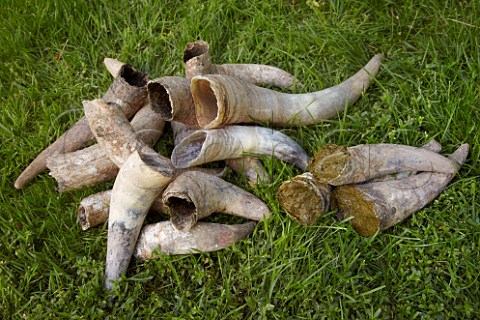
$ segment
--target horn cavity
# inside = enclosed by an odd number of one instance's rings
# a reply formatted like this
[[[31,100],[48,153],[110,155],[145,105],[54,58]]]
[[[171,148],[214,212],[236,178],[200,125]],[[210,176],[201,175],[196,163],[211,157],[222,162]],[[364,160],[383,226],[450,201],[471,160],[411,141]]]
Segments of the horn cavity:
[[[283,161],[293,164],[302,169],[306,169],[308,162],[308,157],[304,150],[292,139],[281,132],[268,128],[253,126],[229,126],[221,129],[205,130],[197,130],[182,140],[180,144],[175,147],[171,157],[173,165],[177,168],[183,168],[221,160],[243,157],[246,154],[256,154],[268,156],[273,156]]]
[[[375,55],[364,68],[348,79],[336,86],[316,92],[303,94],[289,94],[259,87],[237,78],[224,75],[206,75],[193,77],[190,87],[195,106],[195,111],[198,123],[203,129],[210,129],[222,127],[229,124],[259,122],[265,122],[277,126],[287,126],[312,125],[333,117],[344,110],[345,106],[350,105],[358,100],[371,83],[374,77],[378,74],[383,55]]]
[[[163,203],[169,208],[172,224],[180,231],[185,232],[189,230],[195,225],[197,221],[214,213],[223,213],[237,216],[252,220],[259,221],[270,216],[270,211],[266,205],[258,198],[252,194],[220,178],[204,173],[196,171],[187,171],[178,176],[165,190],[162,197]]]

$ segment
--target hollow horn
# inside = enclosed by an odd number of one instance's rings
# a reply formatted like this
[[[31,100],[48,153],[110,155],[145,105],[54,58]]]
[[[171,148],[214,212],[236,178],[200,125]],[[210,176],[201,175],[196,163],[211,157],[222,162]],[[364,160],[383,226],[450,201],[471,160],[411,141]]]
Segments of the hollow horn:
[[[123,64],[118,72],[117,76],[107,91],[102,98],[105,102],[114,102],[127,118],[132,117],[143,104],[147,94],[147,74],[136,70],[127,64]],[[83,116],[79,121],[53,143],[41,152],[20,175],[15,182],[14,186],[18,189],[22,188],[39,174],[47,169],[46,160],[51,156],[58,153],[65,153],[75,151],[85,147],[87,143],[93,140],[94,136],[89,127],[88,121]]]
[[[168,76],[149,81],[148,86],[148,94],[154,110],[159,113],[162,118],[166,121],[177,121],[190,126],[198,126],[195,114],[195,109],[192,96],[190,90],[190,84],[191,80],[183,77]]]
[[[256,126],[229,126],[221,129],[205,130],[197,130],[182,140],[174,149],[171,157],[173,165],[177,168],[185,168],[210,162],[234,158],[238,158],[247,154],[257,154],[267,156],[271,156],[295,165],[305,171],[308,163],[308,157],[304,150],[292,139],[281,132],[268,128]]]
[[[295,79],[293,75],[283,70],[273,66],[258,64],[212,64],[209,51],[209,44],[205,40],[187,43],[184,53],[184,60],[187,78],[191,78],[194,76],[208,74],[221,74],[239,78],[250,83],[257,84],[273,85],[278,87],[285,88],[289,87],[293,85],[302,86],[300,82]]]
[[[422,172],[404,179],[382,182],[340,186],[333,190],[334,207],[339,211],[339,218],[351,218],[350,222],[355,230],[363,236],[368,236],[397,224],[403,221],[435,199],[445,188],[455,175],[455,173]],[[463,144],[449,158],[456,170],[460,169],[468,156],[469,144]]]
[[[266,122],[276,126],[288,126],[311,125],[333,117],[344,110],[345,106],[350,105],[357,101],[368,87],[379,71],[383,55],[377,54],[357,73],[342,83],[333,87],[312,93],[300,94],[288,94],[256,86],[237,78],[221,75],[206,75],[193,77],[190,87],[195,106],[195,111],[199,126],[205,129],[218,128],[229,124],[259,122]]]
[[[172,178],[174,174],[174,168],[165,164],[164,159],[152,150],[150,151],[134,151],[121,167],[112,189],[108,222],[107,252],[106,259],[105,286],[111,288],[112,282],[120,278],[122,274],[126,271],[135,247],[139,233],[146,215],[152,204]]]
[[[390,144],[366,144],[347,148],[346,146],[328,145],[320,148],[315,155],[310,161],[309,166],[309,170],[318,181],[335,186],[364,182],[371,179],[401,172],[410,171],[420,171],[437,172],[451,174],[456,171],[450,160],[434,152],[422,148],[418,148],[404,145]]]
[[[220,178],[200,172],[192,171],[181,173],[164,191],[162,197],[164,204],[168,207],[173,225],[180,231],[185,232],[191,229],[197,221],[214,213],[223,213],[237,216],[252,220],[259,221],[266,217],[270,217],[270,211],[263,201],[252,194]]]
[[[182,254],[192,254],[202,252],[209,252],[223,249],[234,244],[247,237],[255,227],[256,223],[251,221],[241,224],[231,225],[227,225],[215,223],[199,222],[191,229],[186,233],[178,231],[169,220],[158,223],[147,225],[143,228],[139,237],[134,253],[135,258],[146,259],[155,258],[159,256],[157,253],[169,255]]]

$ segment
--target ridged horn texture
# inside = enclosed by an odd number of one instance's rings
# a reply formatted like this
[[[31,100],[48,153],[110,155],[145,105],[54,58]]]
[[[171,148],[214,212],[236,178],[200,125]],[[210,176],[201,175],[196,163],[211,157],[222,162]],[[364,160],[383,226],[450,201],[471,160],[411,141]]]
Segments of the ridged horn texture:
[[[290,179],[284,182],[279,188],[277,196],[280,205],[291,218],[300,224],[305,225],[310,225],[315,224],[320,217],[329,210],[331,193],[331,187],[324,183],[320,183],[314,179],[311,173],[307,172]]]
[[[252,231],[257,223],[251,221],[241,224],[231,225],[227,225],[215,223],[199,222],[191,229],[186,233],[178,231],[169,220],[157,223],[148,225],[143,228],[140,235],[135,249],[134,256],[140,259],[147,259],[159,257],[157,253],[166,255],[185,254],[192,254],[202,252],[210,252],[226,248],[246,238]]]
[[[406,171],[404,172],[400,172],[395,174],[391,174],[386,176],[374,178],[367,181],[368,183],[377,182],[396,180],[400,180],[408,177],[417,174],[417,171]],[[432,140],[427,143],[420,148],[439,154],[441,152],[442,148],[441,144],[435,140]]]
[[[180,144],[175,147],[172,153],[171,157],[173,165],[177,168],[185,168],[210,162],[240,157],[246,154],[255,154],[267,156],[271,156],[295,165],[301,169],[305,170],[308,164],[308,157],[304,150],[292,139],[281,132],[268,128],[256,126],[229,126],[221,129],[205,130],[197,130],[182,140]]]
[[[300,94],[289,94],[259,87],[237,78],[223,75],[212,75],[196,76],[192,78],[190,87],[195,106],[195,112],[199,126],[205,129],[211,129],[225,126],[229,124],[259,122],[265,122],[275,126],[287,126],[312,125],[333,117],[358,100],[371,83],[374,77],[378,74],[383,56],[379,54],[373,57],[364,68],[342,83],[333,87],[312,93]]]
[[[259,80],[281,86],[282,85],[288,86],[292,84],[293,76],[277,68],[261,65],[215,65],[211,63],[208,43],[204,41],[189,42],[184,51],[184,59],[187,78],[192,78],[193,76],[202,75],[210,73],[221,73],[230,71],[229,75],[234,76],[236,71],[238,77],[251,82],[255,83]],[[270,183],[270,177],[260,160],[253,157],[241,157],[243,158],[228,159],[224,160],[231,169],[240,174],[245,175],[250,185],[256,185],[260,183]],[[190,107],[194,110],[193,103]]]
[[[107,190],[93,194],[81,200],[77,212],[78,220],[81,226],[82,230],[87,230],[91,228],[104,223],[108,220],[112,190]],[[165,214],[167,214],[160,196],[154,200],[149,211]]]
[[[107,253],[106,258],[105,287],[111,289],[113,281],[119,279],[126,270],[131,259],[139,233],[146,215],[152,204],[172,178],[174,174],[174,168],[166,165],[164,159],[152,150],[148,152],[144,151],[134,151],[121,168],[114,184],[111,195],[108,223]]]
[[[351,147],[332,145],[328,145],[321,148],[310,161],[309,170],[313,175],[317,181],[335,186],[364,182],[371,179],[401,172],[410,171],[420,171],[437,172],[451,174],[456,172],[450,160],[440,155],[428,150],[404,145],[390,144],[370,144]]]
[[[104,182],[112,180],[117,174],[119,169],[110,159],[100,144],[96,144],[89,147],[73,152],[51,156],[47,160],[47,166],[50,170],[50,175],[55,178],[58,183],[58,191],[63,192],[97,185]],[[130,123],[135,132],[137,137],[147,145],[152,146],[156,143],[162,134],[166,122],[152,109],[150,104],[147,104],[138,111],[132,119]]]
[[[223,65],[212,64],[209,49],[208,43],[204,41],[187,43],[184,53],[184,60],[187,78],[191,78],[198,75],[213,74],[221,74],[235,77],[254,84],[259,84],[272,85],[283,88],[289,87],[293,85],[302,86],[300,82],[295,79],[293,75],[283,70],[273,66],[257,64],[221,64]]]
[[[119,71],[117,76],[105,94],[102,99],[107,102],[114,102],[127,118],[133,116],[144,103],[144,101],[147,96],[147,74],[137,71],[128,65],[123,64]],[[94,136],[89,127],[87,120],[83,117],[73,126],[53,143],[41,152],[20,175],[15,182],[14,186],[18,189],[23,188],[28,182],[47,169],[46,160],[51,156],[55,154],[75,151],[85,147],[87,143],[93,140]]]
[[[351,218],[350,222],[355,230],[363,236],[368,236],[397,224],[403,221],[435,199],[445,188],[455,175],[455,173],[422,172],[410,177],[400,180],[344,186],[338,187],[333,190],[334,207],[339,211],[339,218]],[[467,143],[457,149],[449,158],[458,171],[468,156],[469,147]]]
[[[155,111],[159,113],[162,118],[166,121],[177,121],[192,126],[198,126],[195,114],[195,109],[190,89],[190,84],[191,80],[186,78],[171,76],[167,76],[149,81],[148,86],[148,92],[150,100]]]
[[[220,178],[200,172],[192,171],[181,173],[164,191],[162,197],[164,204],[168,207],[173,225],[180,231],[185,232],[189,230],[195,225],[197,221],[214,213],[223,213],[241,217],[252,220],[259,221],[270,216],[270,211],[263,201],[252,194]]]

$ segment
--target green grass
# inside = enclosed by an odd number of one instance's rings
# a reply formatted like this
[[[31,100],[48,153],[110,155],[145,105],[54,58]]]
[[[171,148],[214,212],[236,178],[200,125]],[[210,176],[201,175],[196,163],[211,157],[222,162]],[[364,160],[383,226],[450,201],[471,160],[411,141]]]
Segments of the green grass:
[[[9,319],[112,319],[149,318],[262,319],[313,318],[336,319],[463,319],[480,317],[480,285],[478,273],[480,237],[479,212],[480,6],[478,1],[356,1],[148,1],[87,2],[66,0],[24,1],[2,0],[0,32],[1,145],[0,244],[0,318]],[[229,249],[208,254],[171,256],[144,262],[134,261],[112,297],[102,288],[105,263],[106,226],[82,232],[76,221],[75,210],[82,197],[107,188],[112,184],[61,194],[55,192],[55,181],[45,173],[19,192],[12,187],[17,176],[41,150],[57,138],[82,115],[81,101],[101,97],[112,81],[101,61],[111,56],[150,73],[152,77],[183,74],[182,54],[185,43],[199,39],[209,41],[213,60],[218,63],[268,63],[292,72],[306,85],[295,93],[314,91],[339,83],[362,67],[374,53],[383,52],[387,56],[377,81],[359,101],[338,117],[313,127],[285,130],[312,155],[319,146],[330,143],[351,145],[386,142],[419,146],[434,138],[442,144],[446,155],[464,142],[472,145],[468,162],[444,192],[428,206],[403,223],[373,237],[362,238],[345,222],[335,221],[333,212],[326,215],[314,226],[299,226],[285,215],[275,198],[280,184],[300,171],[276,160],[264,160],[273,177],[273,184],[251,188],[240,177],[229,177],[264,200],[272,210],[273,218],[257,227],[252,236]]]

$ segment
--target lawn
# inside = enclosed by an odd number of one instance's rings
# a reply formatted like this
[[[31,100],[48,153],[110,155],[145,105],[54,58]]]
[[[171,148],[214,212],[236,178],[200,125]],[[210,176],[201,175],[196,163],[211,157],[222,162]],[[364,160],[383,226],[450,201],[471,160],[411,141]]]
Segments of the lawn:
[[[151,319],[293,319],[469,319],[480,318],[480,287],[478,267],[480,260],[479,180],[480,136],[480,5],[478,1],[382,1],[378,0],[318,1],[151,1],[85,1],[62,0],[24,1],[2,0],[0,36],[1,143],[0,154],[1,179],[0,208],[0,319]],[[200,39],[209,42],[214,63],[257,63],[275,65],[295,75],[305,86],[292,89],[296,93],[313,92],[339,83],[360,69],[375,53],[384,53],[386,57],[376,81],[359,101],[335,118],[314,126],[279,129],[297,141],[311,157],[320,146],[331,143],[351,146],[364,143],[393,143],[420,146],[434,138],[442,144],[445,156],[464,143],[470,143],[472,153],[458,175],[436,200],[401,224],[370,237],[362,237],[345,221],[336,221],[334,211],[324,215],[314,226],[301,226],[288,217],[277,202],[276,193],[282,182],[302,172],[289,164],[267,157],[263,158],[273,183],[252,187],[242,178],[232,173],[226,178],[258,196],[271,208],[272,218],[259,224],[249,238],[222,251],[192,255],[166,256],[153,260],[132,262],[127,274],[110,293],[103,289],[107,231],[106,225],[83,232],[76,219],[76,209],[80,200],[91,193],[111,188],[112,184],[58,194],[55,180],[45,172],[20,191],[12,186],[17,177],[34,157],[83,116],[82,101],[101,97],[113,80],[101,61],[110,56],[149,73],[151,78],[184,74],[182,55],[186,43]],[[167,157],[172,149],[172,133],[167,130],[154,148]],[[231,217],[214,217],[219,222],[234,223]]]

